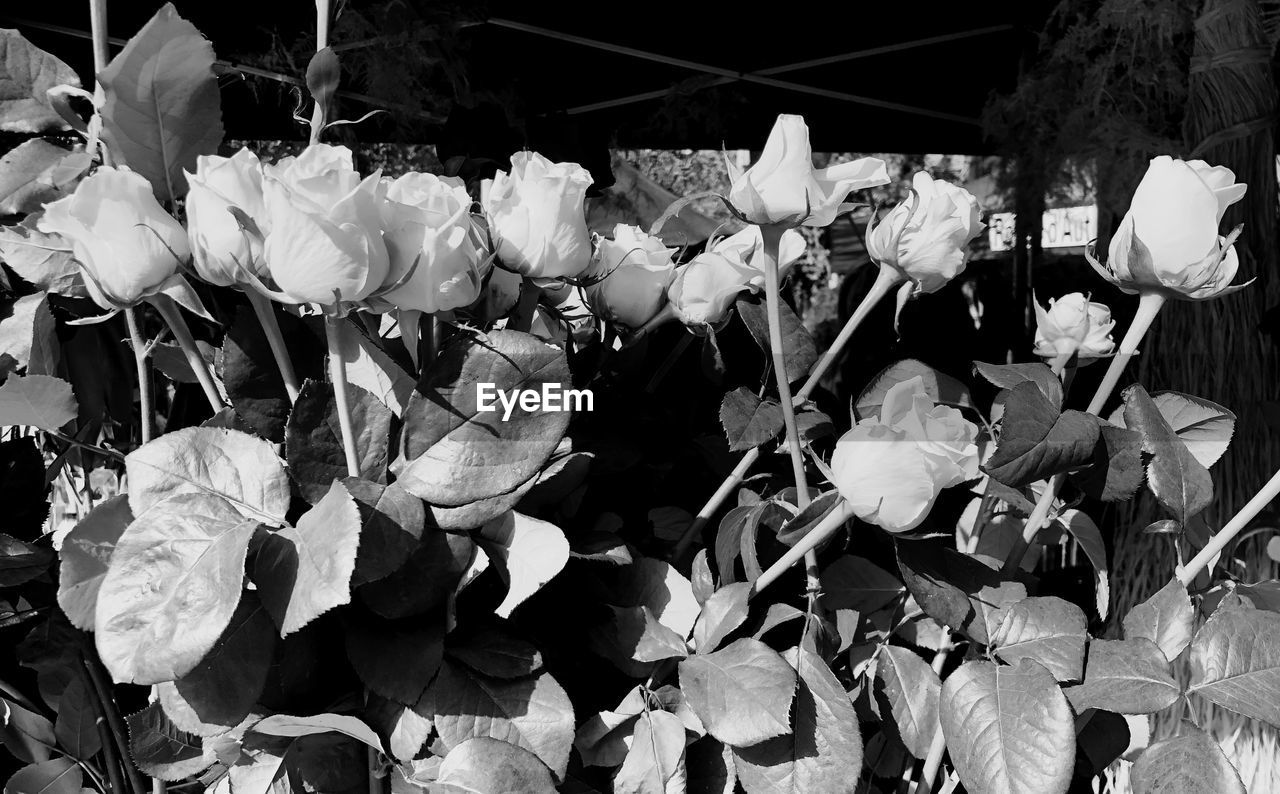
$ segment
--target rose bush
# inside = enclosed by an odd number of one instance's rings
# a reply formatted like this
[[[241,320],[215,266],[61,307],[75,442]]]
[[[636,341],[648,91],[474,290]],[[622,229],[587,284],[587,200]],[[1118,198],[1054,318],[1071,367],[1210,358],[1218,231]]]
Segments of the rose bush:
[[[5,792],[226,792],[887,791],[1063,794],[1102,786],[1102,770],[1128,756],[1137,791],[1244,791],[1238,774],[1208,731],[1174,719],[1176,735],[1147,742],[1142,721],[1204,702],[1278,726],[1275,582],[1232,583],[1234,543],[1280,489],[1280,477],[1216,532],[1204,531],[1214,466],[1232,442],[1234,414],[1197,396],[1115,385],[1167,298],[1225,295],[1234,238],[1218,236],[1222,209],[1244,193],[1224,169],[1157,158],[1113,247],[1107,275],[1142,297],[1091,399],[1065,360],[1110,352],[1108,315],[1078,293],[1039,308],[1039,342],[1015,361],[946,374],[912,358],[892,363],[855,394],[824,394],[820,381],[893,285],[929,292],[959,272],[978,226],[972,196],[919,176],[912,196],[871,230],[868,245],[882,271],[826,352],[784,301],[776,278],[804,249],[791,225],[829,223],[852,189],[884,180],[875,163],[813,171],[803,120],[782,116],[758,163],[735,179],[730,203],[756,223],[681,263],[650,234],[620,226],[593,259],[582,213],[586,171],[526,152],[486,187],[414,172],[391,182],[357,172],[351,150],[322,143],[335,52],[322,49],[307,74],[317,94],[311,143],[299,156],[260,166],[247,152],[216,158],[217,77],[209,44],[168,5],[104,69],[104,98],[76,149],[43,139],[71,177],[64,192],[0,233],[6,272],[0,458],[7,521],[0,536],[0,738],[15,764]],[[1152,525],[1177,551],[1166,585],[1118,615],[1100,515],[1145,490],[1169,517]],[[32,57],[58,75],[71,71],[5,30],[9,63]],[[153,118],[128,107],[129,87],[160,74]],[[165,140],[155,152],[127,146],[128,171],[90,130],[107,128],[110,142]],[[1063,545],[1082,564],[1047,577],[1031,562]],[[191,329],[172,302],[198,308],[197,291],[209,305]]]

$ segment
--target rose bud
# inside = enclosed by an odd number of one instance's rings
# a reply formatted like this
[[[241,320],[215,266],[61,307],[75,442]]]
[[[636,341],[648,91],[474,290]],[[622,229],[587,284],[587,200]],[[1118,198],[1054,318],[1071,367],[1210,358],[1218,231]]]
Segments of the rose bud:
[[[760,257],[763,247],[763,238],[759,227],[751,226],[733,235],[714,243],[709,250],[677,269],[666,296],[674,316],[687,326],[698,328],[708,325],[716,326],[726,321],[739,293],[763,290],[765,275]],[[794,230],[787,230],[779,243],[779,272],[784,276],[792,264],[804,254],[806,246],[803,236]]]
[[[260,280],[268,276],[262,252],[267,222],[263,198],[262,167],[256,155],[246,147],[230,158],[208,155],[198,156],[196,173],[186,172],[189,188],[186,200],[186,214],[195,270],[204,281],[220,286],[234,286],[245,282],[244,270]],[[245,229],[240,219],[232,211],[233,207],[256,225],[256,230]]]
[[[333,304],[337,301],[360,301],[384,284],[390,266],[381,231],[379,173],[362,179],[354,169],[352,152],[344,147],[313,143],[298,158],[288,157],[264,169],[264,193],[269,227],[263,249],[268,269],[281,294],[280,298],[297,303]]]
[[[850,429],[837,443],[831,459],[832,482],[859,518],[891,532],[906,532],[922,523],[943,489],[979,477],[978,429],[955,408],[934,404],[919,376],[894,385],[887,393],[878,418],[867,418]]]
[[[1091,301],[1082,293],[1071,293],[1055,300],[1051,298],[1047,312],[1037,301],[1033,301],[1036,313],[1035,355],[1047,358],[1076,354],[1080,360],[1094,359],[1110,355],[1115,345],[1110,333],[1115,324],[1111,317],[1110,309],[1104,304]]]
[[[1133,196],[1131,206],[1111,240],[1109,258],[1105,265],[1097,261],[1091,244],[1086,250],[1087,258],[1100,275],[1127,293],[1156,293],[1184,300],[1203,300],[1226,295],[1244,288],[1247,284],[1229,286],[1238,269],[1238,258],[1233,245],[1240,232],[1239,227],[1224,239],[1217,231],[1227,208],[1244,197],[1247,185],[1235,183],[1235,175],[1228,167],[1213,167],[1200,160],[1186,162],[1162,156],[1154,158]]]
[[[884,161],[874,158],[863,158],[821,169],[814,169],[808,129],[802,116],[794,115],[779,115],[758,161],[744,172],[731,161],[727,161],[732,184],[728,199],[736,210],[751,224],[824,227],[832,224],[849,192],[889,183]]]
[[[676,250],[667,248],[660,239],[644,233],[640,228],[617,223],[613,239],[599,239],[595,261],[589,274],[593,282],[586,289],[587,300],[596,316],[632,329],[639,328],[657,314],[666,300],[666,294],[674,273],[673,256]]]
[[[493,179],[482,182],[481,201],[501,264],[508,269],[526,276],[538,278],[571,278],[579,275],[591,264],[591,243],[585,220],[584,193],[593,180],[587,171],[575,163],[554,163],[536,152],[522,151],[511,156],[511,174],[499,170]]]
[[[47,205],[37,225],[41,232],[59,234],[69,242],[85,276],[86,287],[93,300],[104,309],[115,310],[133,306],[143,299],[161,292],[177,274],[180,263],[191,256],[187,234],[179,223],[165,211],[154,196],[150,183],[143,176],[124,168],[101,167],[78,185],[72,194]]]
[[[914,283],[917,293],[934,293],[963,271],[968,258],[968,245],[982,230],[978,201],[968,191],[942,180],[936,180],[923,171],[914,175],[911,195],[871,228],[866,233],[866,247],[871,258],[882,266],[890,266]]]
[[[388,289],[379,296],[402,310],[432,313],[451,310],[472,304],[479,295],[483,276],[481,251],[477,245],[469,212],[471,200],[461,179],[410,172],[389,183],[381,209],[385,242],[389,258]]]

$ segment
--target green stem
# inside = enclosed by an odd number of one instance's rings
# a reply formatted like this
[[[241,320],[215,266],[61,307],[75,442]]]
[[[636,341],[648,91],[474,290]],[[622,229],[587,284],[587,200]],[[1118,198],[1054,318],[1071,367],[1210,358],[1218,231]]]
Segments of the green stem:
[[[507,328],[511,330],[527,332],[531,329],[536,310],[542,291],[531,278],[523,277],[518,302],[508,322]]]
[[[135,794],[146,794],[147,790],[141,774],[131,762],[126,730],[109,685],[97,660],[86,656],[83,661],[97,698],[99,707],[110,733],[110,737],[117,751],[119,761],[128,777]]]
[[[1218,532],[1209,541],[1192,560],[1177,570],[1178,581],[1185,586],[1189,586],[1194,580],[1241,530],[1245,528],[1268,504],[1280,494],[1280,471],[1277,472],[1256,495]]]
[[[945,738],[939,724],[936,730],[919,777],[911,790],[912,794],[929,792],[940,768],[942,759],[946,748]],[[949,655],[954,646],[952,638],[948,629],[947,639],[936,652],[931,663],[931,668],[936,676],[940,676]]]
[[[758,577],[752,585],[751,596],[755,596],[771,584],[800,559],[808,557],[818,545],[839,529],[855,515],[851,506],[841,499],[829,514],[816,526],[802,537],[773,564]]]
[[[254,290],[246,290],[246,295],[261,325],[282,378],[290,403],[296,403],[300,390],[299,383],[273,307],[270,299]]]
[[[130,343],[134,357],[140,398],[141,443],[145,445],[150,442],[152,435],[152,407],[150,375],[147,359],[148,355],[148,348],[144,341],[137,320],[135,308],[131,307],[123,310],[130,338]]]
[[[194,338],[176,303],[170,298],[164,295],[157,295],[148,299],[156,308],[169,326],[186,357],[188,362],[205,394],[215,414],[226,406],[217,388],[207,363],[201,354]]]
[[[356,444],[348,397],[346,365],[342,344],[342,320],[332,316],[326,316],[325,324],[329,358],[329,372],[334,391],[335,401],[349,476],[360,477],[360,470]]]

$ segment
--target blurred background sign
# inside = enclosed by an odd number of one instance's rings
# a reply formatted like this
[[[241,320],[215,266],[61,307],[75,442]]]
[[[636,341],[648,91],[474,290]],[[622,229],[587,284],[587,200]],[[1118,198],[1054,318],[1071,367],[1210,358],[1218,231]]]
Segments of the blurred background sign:
[[[1097,237],[1097,205],[1065,207],[1048,209],[1043,214],[1041,240],[1041,248],[1081,248]],[[991,251],[1007,251],[1012,249],[1016,225],[1016,214],[1011,212],[999,212],[990,214],[987,222],[989,243]]]

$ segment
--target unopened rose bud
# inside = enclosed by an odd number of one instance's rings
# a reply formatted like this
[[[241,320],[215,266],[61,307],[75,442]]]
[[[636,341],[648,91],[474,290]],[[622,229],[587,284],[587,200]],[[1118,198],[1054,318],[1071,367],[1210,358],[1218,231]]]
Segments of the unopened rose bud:
[[[983,230],[977,198],[964,189],[942,180],[935,180],[928,173],[918,172],[913,176],[913,193],[869,230],[866,239],[867,250],[872,259],[883,266],[893,267],[914,283],[918,292],[934,293],[963,271],[968,258],[968,244]]]
[[[603,318],[631,329],[640,328],[658,312],[666,301],[666,293],[674,274],[673,256],[676,249],[667,248],[659,238],[648,235],[637,227],[619,223],[614,230],[613,239],[600,239],[595,262],[589,275],[595,281],[586,288],[586,297],[594,313]]]
[[[525,276],[540,278],[578,277],[591,263],[591,243],[585,220],[584,202],[586,189],[593,183],[587,170],[574,163],[554,163],[538,153],[523,151],[511,156],[511,173],[498,171],[495,178],[482,183],[481,205],[487,216],[499,259],[504,267]]]
[[[1041,307],[1038,301],[1034,302],[1037,324],[1035,339],[1035,354],[1047,358],[1075,354],[1082,360],[1092,359],[1111,355],[1115,345],[1110,333],[1115,324],[1111,317],[1110,309],[1104,304],[1091,301],[1082,293],[1072,293],[1056,299],[1050,299],[1048,311]]]

